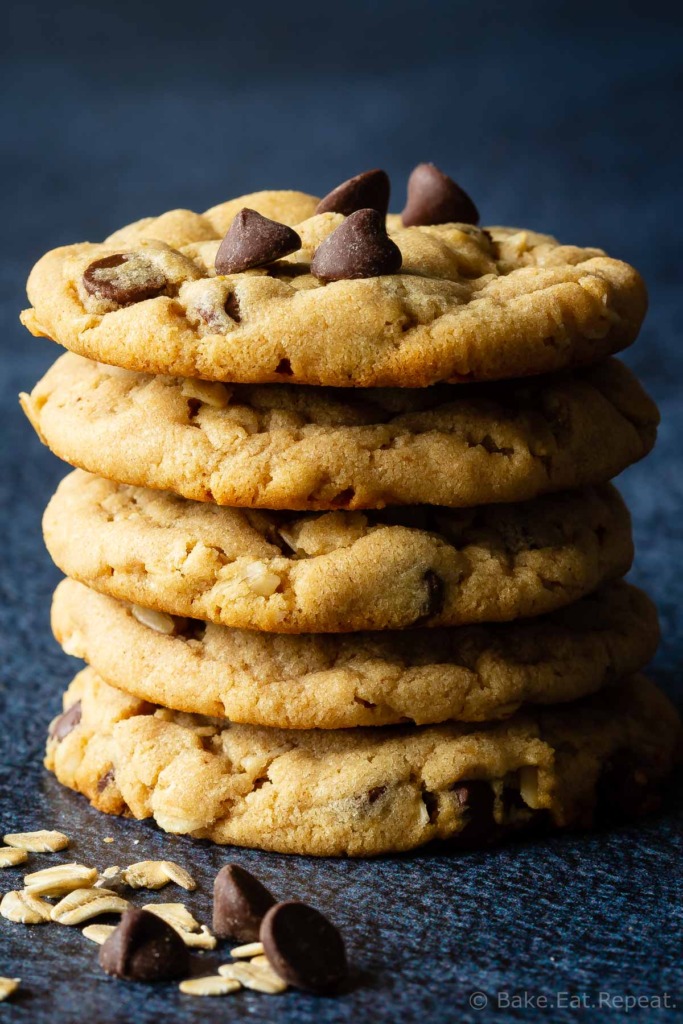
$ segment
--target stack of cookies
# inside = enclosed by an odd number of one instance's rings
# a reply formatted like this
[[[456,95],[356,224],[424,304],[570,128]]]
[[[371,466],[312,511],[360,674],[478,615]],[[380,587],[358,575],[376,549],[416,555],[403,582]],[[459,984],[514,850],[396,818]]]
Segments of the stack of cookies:
[[[473,200],[432,164],[421,164],[411,175],[404,213],[390,216],[388,176],[373,170],[346,181],[321,200],[292,191],[260,192],[196,213],[181,209],[133,223],[99,244],[76,244],[46,254],[31,273],[26,327],[69,348],[21,404],[43,442],[74,467],[47,507],[44,524],[47,549],[66,576],[53,598],[52,628],[65,650],[89,663],[72,682],[50,731],[46,764],[60,780],[105,812],[153,818],[165,831],[277,851],[324,855],[366,855],[409,849],[435,839],[471,846],[528,828],[588,826],[607,813],[637,815],[653,808],[676,754],[681,724],[666,697],[638,673],[655,651],[659,625],[648,597],[622,579],[633,561],[630,517],[610,479],[649,452],[655,440],[658,412],[629,370],[610,356],[635,340],[646,308],[644,286],[634,269],[596,249],[577,248],[525,229],[480,228]]]

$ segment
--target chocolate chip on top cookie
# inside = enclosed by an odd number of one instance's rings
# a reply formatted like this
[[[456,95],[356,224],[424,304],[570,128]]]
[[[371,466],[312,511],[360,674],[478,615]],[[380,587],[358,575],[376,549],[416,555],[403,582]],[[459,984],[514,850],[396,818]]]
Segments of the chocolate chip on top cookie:
[[[397,273],[401,267],[402,257],[400,249],[387,235],[383,217],[374,209],[361,209],[349,215],[345,221],[321,243],[314,255],[311,265],[311,273],[319,280],[326,282],[367,278]]]
[[[286,225],[273,221],[250,209],[245,208],[237,214],[219,248],[215,260],[216,274],[227,275],[238,273],[272,263],[296,251],[301,245],[301,239],[295,231]]]
[[[471,224],[475,225],[479,223],[479,212],[469,196],[450,178],[431,163],[422,163],[416,167],[410,175],[408,186],[407,202],[401,216],[404,227],[432,225],[455,222]]]
[[[383,216],[387,216],[390,194],[390,183],[388,175],[383,170],[375,169],[357,175],[343,182],[326,195],[316,206],[316,214],[331,212],[347,216],[361,209],[372,209],[377,211]]]
[[[579,248],[524,229],[477,228],[478,212],[466,193],[434,165],[421,163],[412,174],[403,217],[385,213],[390,183],[382,170],[368,171],[343,183],[322,200],[296,192],[261,192],[224,203],[201,215],[180,209],[124,227],[102,244],[78,244],[54,250],[40,260],[30,275],[28,290],[32,306],[22,320],[35,335],[46,335],[81,355],[134,370],[241,383],[281,381],[283,373],[291,383],[353,387],[420,387],[443,381],[456,383],[528,376],[595,362],[633,342],[645,312],[646,295],[637,271],[597,249]]]

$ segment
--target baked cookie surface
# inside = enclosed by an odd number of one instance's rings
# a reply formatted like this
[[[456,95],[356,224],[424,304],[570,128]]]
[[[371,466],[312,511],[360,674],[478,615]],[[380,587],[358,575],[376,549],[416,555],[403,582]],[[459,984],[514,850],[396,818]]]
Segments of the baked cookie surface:
[[[676,759],[681,727],[677,713],[664,695],[644,677],[633,677],[590,698],[560,708],[521,713],[501,723],[323,731],[283,731],[243,725],[158,708],[111,688],[88,668],[75,679],[63,699],[67,716],[53,721],[45,763],[63,784],[84,794],[99,810],[142,818],[153,817],[163,830],[213,841],[297,854],[365,856],[410,849],[439,838],[473,845],[489,843],[508,831],[542,825],[583,828],[608,814],[639,815],[657,807],[659,787]]]
[[[43,522],[46,545],[62,572],[111,596],[165,612],[237,627],[287,633],[341,632],[501,621],[542,614],[570,603],[629,570],[633,554],[629,515],[612,485],[538,498],[531,502],[457,510],[426,506],[410,506],[371,512],[283,513],[225,508],[180,498],[170,493],[122,485],[76,470],[64,479],[49,504]]]
[[[87,661],[104,680],[136,697],[180,711],[227,718],[234,722],[288,729],[337,728],[390,725],[410,721],[418,725],[450,720],[479,721],[510,716],[522,704],[572,701],[640,669],[653,657],[659,637],[656,610],[645,594],[623,582],[614,583],[568,607],[544,617],[509,624],[375,633],[288,636],[242,630],[165,615],[119,602],[71,580],[63,580],[55,592],[52,608],[52,630],[66,652]]]
[[[636,337],[646,309],[646,292],[636,270],[596,249],[581,249],[532,231],[461,224],[403,227],[399,216],[387,217],[388,232],[403,256],[399,273],[324,283],[310,272],[314,251],[346,220],[341,213],[315,213],[317,199],[298,192],[263,192],[230,201],[201,214],[179,209],[123,228],[101,244],[79,243],[50,251],[36,264],[27,282],[31,308],[21,316],[27,328],[89,358],[139,371],[244,383],[284,382],[319,385],[420,387],[442,381],[498,380],[537,374],[592,363],[629,345]],[[221,238],[244,206],[297,228],[302,248],[267,266],[229,274],[217,274],[214,265]],[[99,274],[99,291],[92,283]]]
[[[295,385],[233,385],[142,374],[106,366],[69,353],[59,359],[30,395],[21,395],[23,408],[43,441],[62,459],[89,471],[127,484],[171,490],[188,498],[233,506],[295,509],[380,508],[386,505],[421,503],[458,507],[530,499],[540,494],[604,482],[649,452],[654,442],[659,412],[629,370],[615,359],[569,374],[498,384],[458,386],[442,385],[427,389],[321,389]]]

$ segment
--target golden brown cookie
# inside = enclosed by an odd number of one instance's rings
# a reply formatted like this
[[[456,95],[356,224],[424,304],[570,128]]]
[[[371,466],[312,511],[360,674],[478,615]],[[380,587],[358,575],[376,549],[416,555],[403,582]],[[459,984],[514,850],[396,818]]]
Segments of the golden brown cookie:
[[[319,385],[419,387],[442,381],[496,380],[538,374],[594,362],[633,343],[646,310],[646,292],[636,270],[596,249],[582,249],[527,230],[456,224],[404,227],[395,215],[386,219],[392,242],[399,248],[403,264],[397,272],[357,279],[323,280],[311,273],[314,252],[346,221],[341,213],[314,213],[317,199],[298,193],[269,192],[240,197],[200,215],[181,209],[121,229],[102,244],[81,243],[52,250],[37,263],[29,278],[28,293],[32,308],[23,314],[23,322],[33,334],[48,336],[78,354],[137,371],[246,383],[282,382]],[[296,226],[302,248],[270,264],[230,274],[217,274],[214,265],[221,238],[243,207]]]
[[[182,711],[227,718],[231,721],[286,729],[337,728],[389,725],[409,721],[419,725],[450,720],[477,721],[508,717],[523,704],[572,701],[640,669],[653,657],[659,636],[656,610],[645,594],[621,581],[545,617],[505,624],[390,632],[291,636],[256,632],[174,617],[117,601],[74,581],[64,579],[55,592],[52,609],[52,630],[67,653],[85,659],[107,682],[139,698]]]
[[[611,485],[539,498],[531,502],[458,510],[416,505],[370,512],[284,513],[234,509],[185,500],[169,493],[122,485],[76,470],[61,482],[44,515],[44,535],[50,554],[64,573],[109,595],[154,609],[237,627],[287,633],[397,629],[415,625],[441,626],[512,619],[543,614],[570,603],[629,570],[632,557],[630,521],[625,506]]]
[[[78,675],[63,698],[67,716],[53,721],[45,763],[63,784],[82,793],[101,811],[153,819],[166,831],[224,843],[298,854],[365,856],[410,849],[439,838],[474,846],[489,843],[507,832],[536,826],[585,827],[609,814],[636,816],[657,807],[660,786],[676,759],[681,737],[681,721],[667,698],[644,677],[634,677],[589,698],[563,706],[521,713],[501,723],[390,727],[379,729],[284,731],[233,723],[161,709],[113,689],[88,668]]]
[[[70,353],[61,357],[29,395],[21,395],[23,408],[43,441],[59,456],[83,469],[124,483],[171,490],[188,498],[233,506],[294,509],[380,508],[386,505],[421,503],[458,507],[529,499],[544,493],[602,483],[652,449],[659,412],[629,370],[615,359],[571,374],[470,387],[443,385],[427,389],[325,389],[291,385],[234,385],[140,374],[96,363]]]

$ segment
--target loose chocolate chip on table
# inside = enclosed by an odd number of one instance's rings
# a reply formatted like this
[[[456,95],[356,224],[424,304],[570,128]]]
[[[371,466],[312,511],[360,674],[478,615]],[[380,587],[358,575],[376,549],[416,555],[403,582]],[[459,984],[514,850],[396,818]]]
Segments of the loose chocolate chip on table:
[[[255,941],[259,938],[260,925],[265,914],[276,902],[271,893],[250,873],[236,864],[228,864],[219,871],[214,884],[213,931],[218,938],[232,938],[243,943]]]
[[[313,992],[324,992],[336,989],[348,974],[348,970],[344,942],[339,932],[324,915],[306,904],[296,901],[288,901],[276,905],[268,911],[261,926],[260,937],[270,964],[279,976],[296,987]]]
[[[326,195],[319,203],[316,209],[316,214],[330,212],[339,213],[347,216],[359,210],[368,208],[373,209],[386,216],[388,210],[390,193],[390,182],[387,174],[383,170],[374,169],[355,176],[343,182]]]
[[[50,729],[50,736],[60,742],[80,723],[82,716],[82,709],[81,702],[79,701],[74,704],[65,712],[55,720]]]
[[[352,214],[320,244],[314,255],[311,265],[311,273],[320,280],[327,282],[349,279],[368,278],[397,273],[402,263],[402,255],[397,245],[388,237],[383,216],[374,209],[362,209]]]
[[[457,223],[478,224],[479,220],[478,210],[468,195],[449,177],[431,163],[421,163],[413,170],[408,181],[407,202],[401,216],[404,227],[433,225],[445,223]]]
[[[83,275],[83,284],[88,293],[98,298],[108,300],[123,306],[132,304],[160,295],[166,288],[168,283],[164,275],[158,270],[142,255],[132,254],[116,254],[97,260],[88,266]]]
[[[132,907],[122,915],[121,922],[100,948],[99,957],[100,964],[107,973],[126,980],[147,982],[166,981],[181,978],[187,975],[189,968],[189,957],[187,948],[178,933],[162,919],[147,911]]]
[[[251,269],[267,265],[301,248],[301,239],[295,231],[286,225],[264,217],[252,209],[244,208],[235,217],[218,250],[215,260],[216,273],[224,275],[238,273]]]

